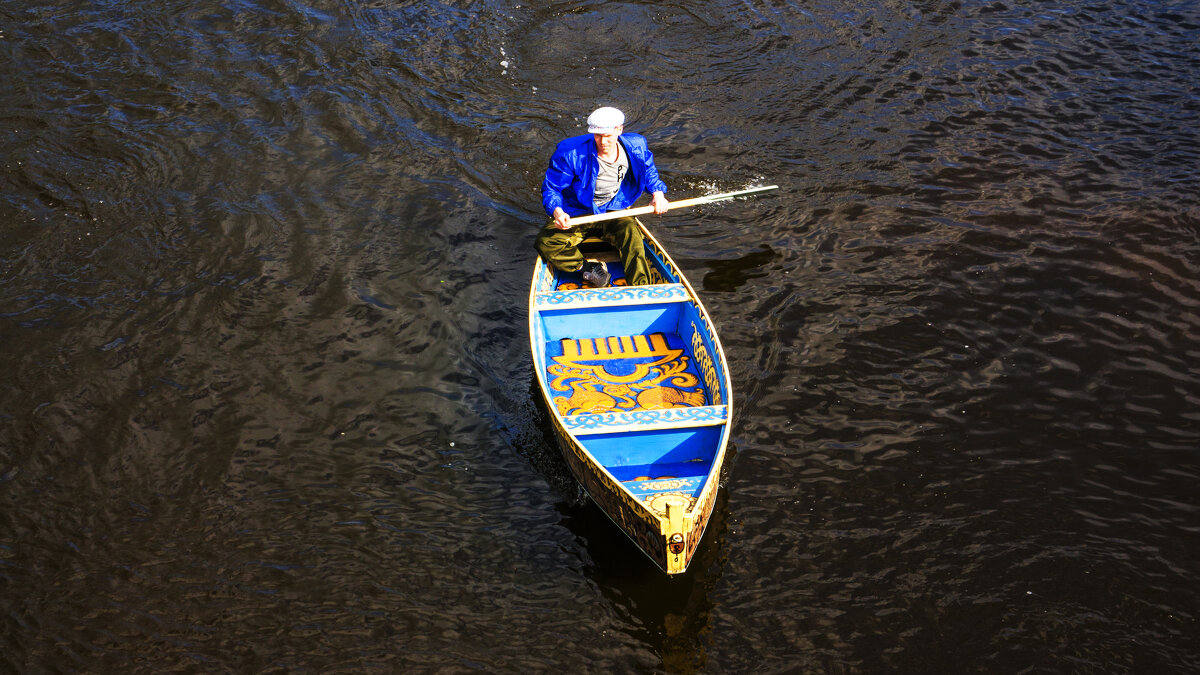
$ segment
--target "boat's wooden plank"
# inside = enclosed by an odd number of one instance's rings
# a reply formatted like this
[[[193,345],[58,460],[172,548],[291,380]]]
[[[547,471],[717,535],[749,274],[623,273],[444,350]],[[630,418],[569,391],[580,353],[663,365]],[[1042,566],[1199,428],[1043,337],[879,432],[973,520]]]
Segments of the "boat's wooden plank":
[[[641,286],[594,288],[555,291],[536,294],[535,306],[539,308],[583,308],[622,305],[638,305],[685,301],[689,299],[686,287],[681,284],[658,284]]]
[[[564,417],[563,422],[567,429],[577,435],[600,434],[610,434],[651,429],[665,429],[720,425],[727,422],[727,407],[723,405],[673,408],[654,410],[637,410],[626,412],[588,413]]]

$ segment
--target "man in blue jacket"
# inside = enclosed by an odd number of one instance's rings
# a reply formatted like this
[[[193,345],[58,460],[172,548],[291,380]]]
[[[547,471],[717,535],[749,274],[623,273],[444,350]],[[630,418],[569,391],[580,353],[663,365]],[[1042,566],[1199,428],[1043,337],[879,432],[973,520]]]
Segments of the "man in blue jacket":
[[[623,218],[578,226],[571,225],[571,217],[630,208],[643,192],[651,193],[654,212],[660,214],[667,212],[666,186],[660,179],[644,136],[623,132],[624,114],[615,108],[602,106],[588,117],[588,134],[569,138],[558,144],[547,168],[542,188],[543,207],[552,220],[537,236],[536,248],[546,261],[559,270],[572,272],[583,269],[585,281],[594,286],[606,286],[610,279],[603,263],[587,262],[577,246],[586,236],[600,236],[619,250],[629,285],[644,285],[649,281],[642,236],[633,218]]]

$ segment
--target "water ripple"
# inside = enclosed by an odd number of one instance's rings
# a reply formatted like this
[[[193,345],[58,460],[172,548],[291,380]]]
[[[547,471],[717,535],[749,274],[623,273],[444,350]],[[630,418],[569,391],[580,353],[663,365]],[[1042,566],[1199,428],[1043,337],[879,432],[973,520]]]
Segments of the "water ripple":
[[[157,3],[17,3],[0,11],[0,117],[0,331],[8,388],[0,403],[0,571],[4,666],[12,670],[559,670],[570,666],[620,672],[988,670],[1195,671],[1196,482],[1200,477],[1200,334],[1197,53],[1200,17],[1189,3],[791,2],[346,3],[338,0]],[[647,135],[674,198],[771,182],[778,194],[647,220],[701,292],[719,327],[736,386],[734,442],[715,521],[689,574],[666,582],[582,495],[563,463],[534,400],[523,313],[542,172],[554,141],[582,131],[585,113],[600,103],[623,107],[630,130]]]

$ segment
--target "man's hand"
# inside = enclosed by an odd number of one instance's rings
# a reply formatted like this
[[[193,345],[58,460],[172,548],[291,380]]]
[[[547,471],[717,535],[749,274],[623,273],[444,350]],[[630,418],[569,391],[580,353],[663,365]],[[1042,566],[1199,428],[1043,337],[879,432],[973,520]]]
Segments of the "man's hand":
[[[571,228],[570,217],[561,207],[556,207],[553,214],[553,223],[556,228],[562,230],[567,230]]]
[[[668,209],[668,201],[665,197],[664,193],[660,192],[654,192],[652,195],[652,206],[654,210],[654,213],[660,215],[666,213]]]

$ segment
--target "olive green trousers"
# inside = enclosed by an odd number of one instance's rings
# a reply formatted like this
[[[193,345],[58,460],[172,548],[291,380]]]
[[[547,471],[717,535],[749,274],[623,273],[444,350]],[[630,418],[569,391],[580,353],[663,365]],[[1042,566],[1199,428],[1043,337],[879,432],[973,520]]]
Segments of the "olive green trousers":
[[[644,252],[643,237],[635,219],[627,217],[613,220],[573,227],[567,230],[560,230],[554,227],[552,221],[539,232],[534,246],[548,264],[561,271],[570,272],[578,271],[586,260],[578,247],[586,237],[599,237],[619,250],[628,285],[646,285],[649,281],[649,274]]]

